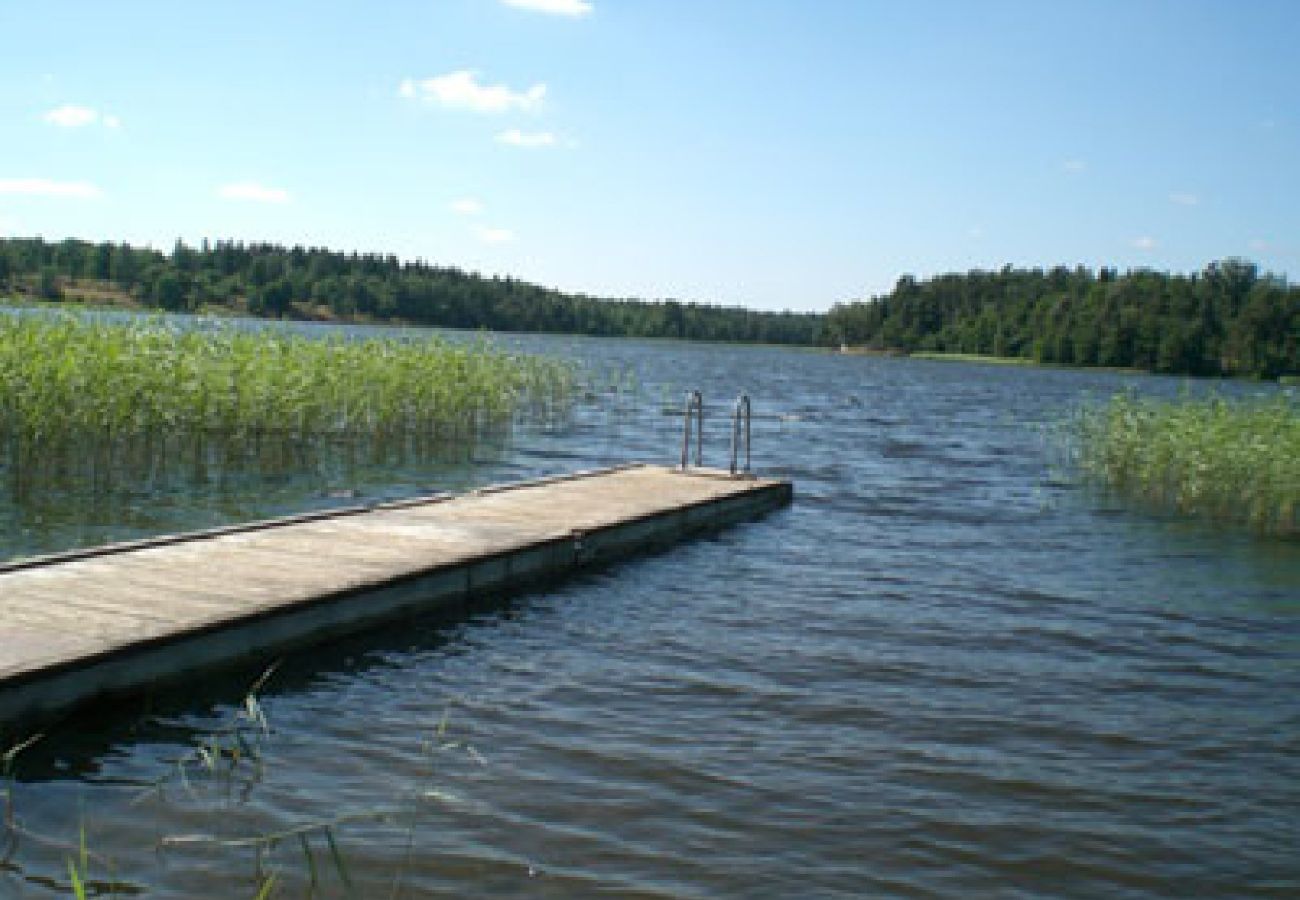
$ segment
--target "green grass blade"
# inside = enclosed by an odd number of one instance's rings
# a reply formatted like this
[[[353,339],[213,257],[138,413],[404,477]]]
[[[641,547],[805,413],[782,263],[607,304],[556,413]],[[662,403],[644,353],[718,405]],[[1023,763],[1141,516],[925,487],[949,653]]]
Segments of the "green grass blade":
[[[86,900],[87,896],[87,892],[81,876],[74,860],[68,859],[67,864],[73,896],[80,900]]]
[[[324,832],[335,867],[349,897],[357,896],[355,887],[343,856],[334,836],[332,828],[326,827]]]

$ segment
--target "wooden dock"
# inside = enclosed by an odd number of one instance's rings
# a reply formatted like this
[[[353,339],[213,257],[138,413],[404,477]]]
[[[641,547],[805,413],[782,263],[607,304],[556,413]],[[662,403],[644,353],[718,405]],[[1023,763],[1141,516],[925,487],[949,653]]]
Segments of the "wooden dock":
[[[791,483],[696,469],[684,472],[659,466],[629,466],[367,507],[351,508],[67,553],[0,566],[0,736],[105,695],[137,691],[212,666],[284,650],[388,620],[560,575],[754,517],[791,502]]]

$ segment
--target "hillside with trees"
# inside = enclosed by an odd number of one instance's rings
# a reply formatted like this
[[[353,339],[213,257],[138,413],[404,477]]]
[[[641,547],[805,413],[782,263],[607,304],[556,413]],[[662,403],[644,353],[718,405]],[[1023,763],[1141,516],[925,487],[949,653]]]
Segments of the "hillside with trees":
[[[1006,269],[945,275],[921,282],[905,275],[888,295],[836,306],[828,314],[827,331],[835,342],[878,350],[947,352],[1023,358],[1053,364],[1133,368],[1162,373],[1271,377],[1300,372],[1300,289],[1277,277],[1260,273],[1253,263],[1229,258],[1188,276],[1137,270],[1121,274],[1112,269]]]
[[[608,300],[548,289],[507,277],[487,277],[448,267],[401,261],[396,256],[334,252],[324,249],[230,242],[204,243],[197,249],[178,242],[170,254],[123,244],[15,239],[0,241],[0,292],[20,292],[44,299],[127,300],[148,307],[179,312],[221,308],[257,316],[396,322],[439,327],[807,345],[825,343],[823,314],[770,312],[674,301]]]
[[[316,248],[222,242],[191,247],[178,241],[170,254],[124,244],[10,239],[0,241],[0,295],[115,302],[179,312],[220,309],[257,316],[409,323],[422,326],[822,346],[842,345],[903,353],[922,351],[1015,357],[1053,364],[1131,368],[1164,373],[1273,377],[1300,372],[1300,289],[1244,260],[1226,259],[1191,275],[1078,268],[977,270],[920,280],[904,275],[889,294],[834,306],[829,313],[767,312],[669,300],[604,299],[553,290],[506,277],[491,277],[388,255],[345,253]]]

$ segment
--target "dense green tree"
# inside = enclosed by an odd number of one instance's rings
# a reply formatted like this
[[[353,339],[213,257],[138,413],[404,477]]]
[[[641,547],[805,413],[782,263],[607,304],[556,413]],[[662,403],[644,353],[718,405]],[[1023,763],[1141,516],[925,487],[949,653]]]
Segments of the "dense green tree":
[[[57,270],[53,265],[47,265],[40,268],[38,279],[37,293],[40,298],[47,300],[60,300],[63,296]]]
[[[137,252],[124,243],[113,250],[110,262],[110,280],[125,290],[131,291],[138,282],[138,277],[141,266],[137,256]]]
[[[174,245],[171,260],[172,267],[178,272],[188,274],[194,272],[198,264],[198,253],[185,245],[179,238]]]
[[[112,266],[113,246],[108,243],[101,243],[95,247],[92,253],[92,259],[88,276],[100,280],[108,280],[112,273]]]
[[[284,278],[279,278],[262,287],[256,292],[251,307],[257,314],[273,317],[281,317],[288,312],[293,296],[293,287],[290,281]]]
[[[1050,363],[1132,367],[1160,372],[1205,375],[1231,374],[1270,377],[1300,371],[1300,290],[1279,278],[1261,274],[1252,262],[1229,258],[1209,265],[1202,273],[1185,276],[1137,270],[1121,274],[1110,268],[1094,273],[1082,268],[982,271],[940,276],[923,283],[904,275],[888,295],[833,307],[827,318],[827,334],[837,342],[898,351],[935,350],[1023,357]]]
[[[320,248],[220,241],[191,248],[179,240],[169,253],[119,244],[13,239],[0,241],[0,284],[8,277],[10,288],[57,296],[62,279],[95,279],[161,309],[187,310],[213,304],[264,316],[328,315],[402,321],[431,326],[814,345],[842,343],[896,351],[928,350],[1013,356],[1080,365],[1124,366],[1199,375],[1242,374],[1267,377],[1300,371],[1300,290],[1242,260],[1225,259],[1189,276],[1101,268],[1003,269],[941,275],[924,281],[904,274],[889,293],[864,301],[836,305],[828,314],[758,311],[677,301],[609,300],[551,290],[507,277],[489,277],[420,261],[404,262],[391,255],[340,253]]]
[[[186,308],[186,291],[179,275],[175,272],[164,269],[158,269],[155,274],[150,289],[150,297],[154,305],[169,311],[180,311]]]

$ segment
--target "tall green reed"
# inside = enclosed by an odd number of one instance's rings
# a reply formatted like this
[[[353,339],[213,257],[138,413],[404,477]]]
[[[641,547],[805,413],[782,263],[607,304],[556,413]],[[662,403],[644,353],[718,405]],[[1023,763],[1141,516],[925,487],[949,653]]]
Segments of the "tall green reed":
[[[1292,395],[1281,393],[1268,398],[1229,400],[1219,395],[1197,400],[1186,396],[1176,401],[1146,400],[1127,393],[1114,396],[1108,403],[1083,410],[1077,424],[1079,459],[1084,472],[1120,495],[1146,505],[1221,522],[1243,524],[1261,533],[1294,537],[1300,534],[1300,402]]]
[[[450,445],[468,446],[488,432],[504,432],[521,416],[564,416],[576,385],[576,367],[560,360],[510,353],[483,341],[460,345],[435,336],[350,340],[341,336],[318,339],[270,330],[246,331],[227,326],[181,327],[156,319],[126,324],[73,317],[0,316],[0,457],[7,459],[9,479],[18,492],[73,475],[102,488],[126,480],[146,483],[178,469],[288,471],[334,458],[359,457],[371,462],[422,455]]]

